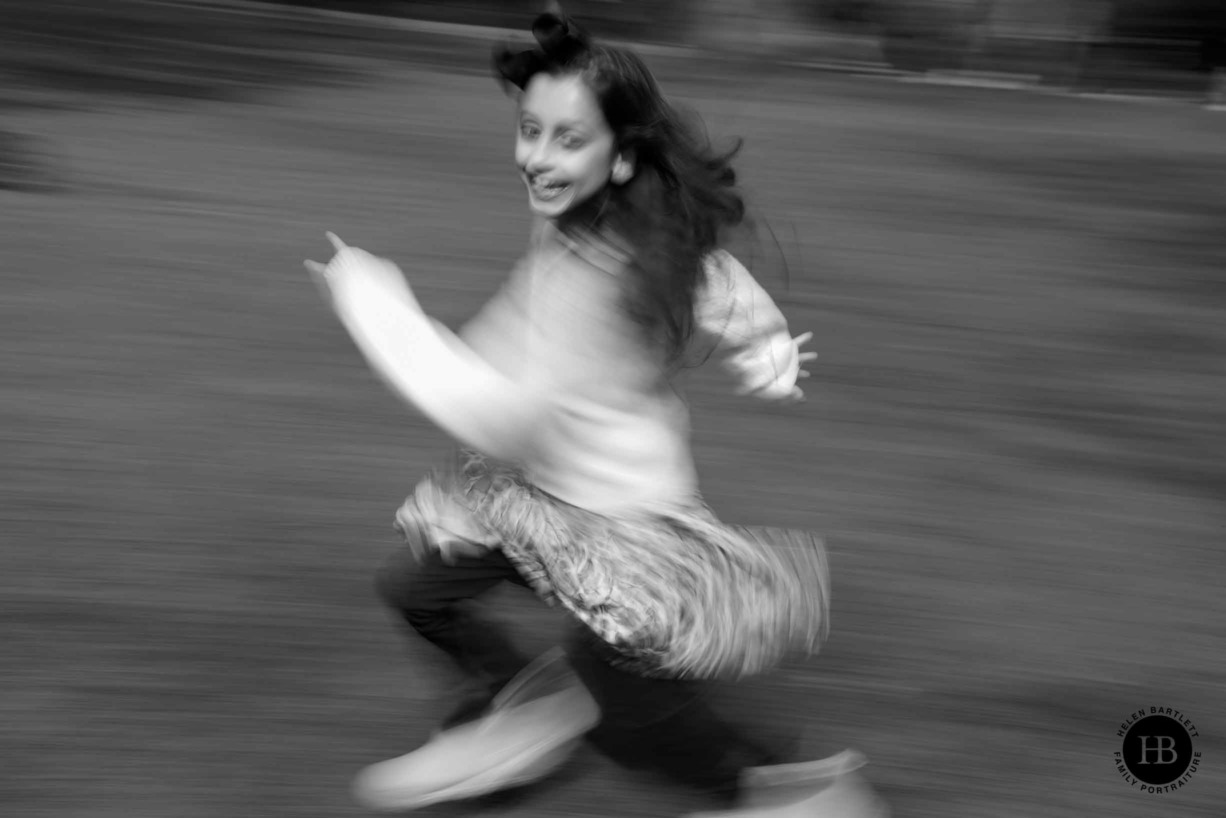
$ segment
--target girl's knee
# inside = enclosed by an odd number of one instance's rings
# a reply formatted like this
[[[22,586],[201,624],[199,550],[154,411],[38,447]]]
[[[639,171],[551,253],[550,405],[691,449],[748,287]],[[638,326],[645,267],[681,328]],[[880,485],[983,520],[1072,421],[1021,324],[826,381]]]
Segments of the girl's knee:
[[[390,556],[376,573],[375,582],[376,593],[385,603],[394,608],[406,609],[418,595],[423,575],[430,570],[431,549],[421,528],[398,516],[398,528],[406,543]]]
[[[399,549],[375,572],[374,583],[376,594],[389,607],[399,610],[407,610],[414,606],[414,601],[418,596],[417,587],[422,566],[420,556],[411,546]]]

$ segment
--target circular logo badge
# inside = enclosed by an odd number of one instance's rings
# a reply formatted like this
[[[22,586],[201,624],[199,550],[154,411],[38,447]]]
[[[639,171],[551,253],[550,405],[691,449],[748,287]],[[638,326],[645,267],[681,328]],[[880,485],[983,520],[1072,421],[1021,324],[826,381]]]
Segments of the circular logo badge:
[[[1133,713],[1121,724],[1117,735],[1123,739],[1121,749],[1115,753],[1117,771],[1132,786],[1149,793],[1164,793],[1183,787],[1200,765],[1201,753],[1194,750],[1193,739],[1199,736],[1192,722],[1181,713],[1171,708],[1152,707],[1147,710],[1139,710]]]

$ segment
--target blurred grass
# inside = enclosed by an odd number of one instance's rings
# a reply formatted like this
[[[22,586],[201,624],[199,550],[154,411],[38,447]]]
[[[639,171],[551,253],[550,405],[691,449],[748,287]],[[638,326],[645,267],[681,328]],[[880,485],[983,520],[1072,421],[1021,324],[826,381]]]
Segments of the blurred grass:
[[[859,746],[900,816],[1212,816],[1226,793],[1223,754],[1223,360],[1224,120],[1193,108],[1150,107],[797,74],[698,78],[695,66],[656,60],[667,87],[706,114],[713,133],[748,137],[743,175],[794,264],[790,285],[764,274],[798,331],[812,328],[821,358],[804,408],[766,412],[727,397],[711,374],[693,381],[700,468],[710,500],[727,520],[809,526],[829,535],[837,569],[835,635],[825,654],[726,695],[765,704],[768,729],[805,728],[811,752]],[[266,54],[242,70],[257,94],[150,93],[120,84],[83,87],[53,73],[26,76],[24,89],[48,104],[7,107],[4,126],[36,144],[61,182],[54,194],[2,190],[4,299],[0,301],[0,449],[6,618],[4,815],[34,816],[358,815],[345,790],[354,769],[424,739],[452,676],[427,648],[401,639],[370,593],[370,573],[392,546],[391,511],[448,442],[384,394],[302,274],[302,257],[325,257],[324,229],[399,261],[432,312],[453,324],[471,313],[501,279],[523,244],[527,222],[511,167],[505,101],[486,73],[482,46],[430,40],[419,54],[384,35],[328,40],[274,20],[249,47],[300,55],[312,68]],[[481,810],[504,815],[672,815],[703,804],[694,796],[583,755],[569,777]],[[1160,799],[1131,792],[1112,769],[1118,721],[1149,704],[1177,707],[1194,717],[1207,760],[1188,788]],[[557,620],[510,591],[498,600],[528,646],[543,647]],[[130,30],[131,47],[177,40]],[[473,55],[465,72],[439,69]]]

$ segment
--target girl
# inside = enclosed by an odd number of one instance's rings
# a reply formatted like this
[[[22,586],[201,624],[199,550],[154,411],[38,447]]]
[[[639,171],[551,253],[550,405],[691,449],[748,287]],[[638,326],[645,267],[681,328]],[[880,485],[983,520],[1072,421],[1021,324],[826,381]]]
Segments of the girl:
[[[504,288],[457,337],[425,316],[397,267],[330,236],[337,253],[327,266],[309,261],[338,315],[372,365],[391,387],[467,447],[456,466],[424,479],[396,516],[408,545],[380,574],[380,594],[410,626],[480,680],[480,693],[443,721],[446,729],[480,717],[496,692],[527,663],[495,628],[472,617],[463,604],[505,580],[527,586],[574,616],[569,660],[601,709],[605,744],[634,747],[694,785],[735,794],[746,770],[765,767],[778,780],[777,758],[713,715],[702,696],[702,680],[743,676],[770,668],[790,649],[816,650],[828,630],[828,572],[820,540],[804,533],[722,525],[701,501],[689,447],[689,415],[672,382],[684,369],[717,358],[744,394],[775,402],[799,401],[809,333],[793,339],[776,305],[720,243],[745,217],[729,153],[717,153],[666,103],[646,66],[630,51],[594,44],[569,19],[546,13],[534,25],[537,49],[496,53],[496,73],[517,98],[515,160],[535,219],[530,249]],[[424,803],[421,793],[402,792],[386,805]],[[827,766],[800,769],[800,778],[828,771]],[[841,773],[852,760],[844,755],[831,763]]]

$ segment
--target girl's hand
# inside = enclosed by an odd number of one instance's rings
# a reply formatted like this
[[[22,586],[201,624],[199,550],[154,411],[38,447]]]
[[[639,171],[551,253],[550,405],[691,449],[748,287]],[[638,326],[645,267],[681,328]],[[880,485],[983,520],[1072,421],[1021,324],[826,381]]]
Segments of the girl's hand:
[[[463,559],[478,558],[497,548],[498,538],[478,523],[469,511],[461,506],[452,498],[444,496],[432,499],[429,516],[424,514],[415,496],[410,496],[397,511],[393,526],[404,538],[418,564],[426,560],[431,552],[438,551],[446,563],[453,565]]]
[[[336,234],[329,232],[325,234],[335,249],[335,255],[327,265],[307,259],[304,264],[327,298],[331,301],[338,287],[356,284],[365,284],[376,288],[390,295],[406,296],[416,305],[416,300],[399,268],[392,262],[375,256],[359,248],[347,246]]]
[[[429,527],[422,518],[411,496],[397,511],[393,525],[394,529],[402,536],[415,565],[423,565],[433,548],[429,537]]]
[[[314,280],[327,297],[331,298],[332,286],[343,267],[343,262],[340,257],[343,252],[351,249],[333,233],[327,231],[326,236],[334,249],[334,258],[326,265],[313,260],[305,260],[304,264]]]
[[[797,374],[798,379],[810,377],[810,372],[803,368],[806,363],[818,358],[818,353],[810,351],[806,352],[800,351],[800,347],[809,342],[813,336],[812,332],[807,332],[793,339],[798,355],[798,360],[801,367]],[[791,392],[783,399],[782,403],[789,404],[803,402],[805,398],[804,391],[796,384]]]

